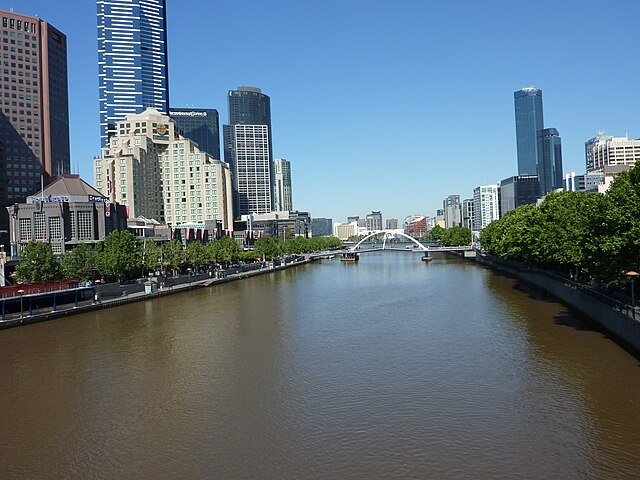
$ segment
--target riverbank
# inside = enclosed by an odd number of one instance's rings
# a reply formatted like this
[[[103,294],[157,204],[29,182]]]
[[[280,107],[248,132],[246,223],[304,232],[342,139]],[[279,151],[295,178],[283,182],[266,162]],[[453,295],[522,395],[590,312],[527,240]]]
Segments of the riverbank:
[[[505,261],[485,254],[478,254],[475,259],[479,264],[487,266],[523,281],[554,297],[581,315],[589,323],[607,335],[635,356],[640,359],[640,315],[627,305],[579,283],[555,275],[546,271]]]
[[[36,323],[88,312],[96,310],[116,307],[136,302],[151,300],[164,296],[177,294],[196,289],[208,287],[240,280],[254,276],[266,274],[295,267],[315,261],[317,259],[310,257],[295,260],[290,263],[234,273],[226,275],[221,278],[206,278],[189,281],[188,277],[183,279],[183,283],[173,285],[163,288],[151,293],[146,293],[143,289],[145,285],[139,284],[135,285],[131,294],[125,290],[121,295],[111,298],[103,298],[109,286],[102,286],[102,299],[97,302],[93,301],[79,302],[77,306],[59,306],[55,311],[51,310],[39,312],[26,316],[20,316],[0,321],[0,330],[15,327]]]

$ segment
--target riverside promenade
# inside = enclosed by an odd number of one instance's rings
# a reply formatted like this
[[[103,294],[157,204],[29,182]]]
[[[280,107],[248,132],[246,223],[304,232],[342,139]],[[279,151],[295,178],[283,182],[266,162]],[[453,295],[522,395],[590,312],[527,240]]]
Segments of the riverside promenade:
[[[300,256],[287,263],[277,265],[263,264],[258,268],[244,270],[240,267],[224,270],[222,278],[212,278],[205,274],[190,276],[169,277],[169,286],[163,287],[152,293],[144,292],[144,282],[130,285],[132,292],[128,291],[126,287],[118,284],[108,284],[92,287],[98,294],[98,300],[93,299],[80,301],[76,304],[58,305],[55,310],[50,307],[34,310],[30,315],[26,312],[7,315],[5,320],[0,320],[0,330],[8,328],[31,324],[96,310],[115,307],[131,303],[155,299],[163,296],[183,293],[195,289],[209,287],[235,281],[254,276],[266,274],[313,262],[316,258],[309,256]],[[115,289],[119,292],[117,295],[105,298],[105,294]],[[226,273],[230,271],[235,273]]]

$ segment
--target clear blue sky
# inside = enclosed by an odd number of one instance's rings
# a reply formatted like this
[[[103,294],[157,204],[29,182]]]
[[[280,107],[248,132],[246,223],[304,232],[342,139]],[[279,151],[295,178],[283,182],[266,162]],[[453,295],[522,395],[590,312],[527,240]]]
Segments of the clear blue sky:
[[[384,218],[400,218],[413,213],[432,215],[449,193],[470,197],[475,186],[498,181],[516,173],[516,160],[513,91],[530,84],[543,89],[545,127],[557,127],[562,138],[565,171],[584,172],[584,142],[600,130],[613,135],[640,136],[637,51],[640,40],[640,1],[602,1],[432,0],[272,0],[239,2],[228,0],[167,0],[171,105],[178,107],[189,105],[219,109],[222,124],[227,118],[226,92],[240,85],[258,86],[271,97],[274,155],[291,160],[295,208],[344,222],[346,215],[364,215],[372,210],[382,210]],[[92,158],[99,153],[96,11],[94,0],[0,0],[0,8],[38,15],[67,34],[69,42],[69,63],[72,166],[92,184]]]

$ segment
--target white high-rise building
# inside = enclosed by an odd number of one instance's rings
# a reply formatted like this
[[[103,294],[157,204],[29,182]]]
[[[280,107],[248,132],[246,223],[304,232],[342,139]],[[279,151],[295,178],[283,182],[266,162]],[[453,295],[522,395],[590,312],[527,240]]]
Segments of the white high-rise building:
[[[271,212],[271,163],[269,143],[269,127],[265,125],[259,125],[238,124],[232,126],[234,136],[235,162],[234,180],[236,188],[238,212],[242,214],[261,214]]]
[[[485,228],[491,222],[499,219],[499,207],[498,196],[499,186],[496,184],[492,184],[488,185],[482,185],[474,189],[473,201],[474,205],[474,230],[479,231]]]
[[[291,166],[290,162],[284,159],[276,159],[274,163],[275,176],[274,197],[274,207],[275,211],[293,211],[291,172]]]
[[[228,166],[200,149],[195,143],[179,134],[173,121],[153,108],[149,108],[140,114],[128,116],[117,125],[117,133],[110,138],[108,146],[102,149],[102,156],[94,159],[94,182],[96,190],[110,199],[127,207],[129,219],[142,216],[175,226],[185,223],[202,224],[206,221],[221,221],[224,229],[233,230],[232,193],[231,173]]]
[[[622,137],[615,137],[606,135],[601,132],[585,143],[586,163],[587,173],[598,172],[603,172],[605,166],[626,165],[633,166],[640,157],[640,139],[634,139],[630,140],[628,136]]]

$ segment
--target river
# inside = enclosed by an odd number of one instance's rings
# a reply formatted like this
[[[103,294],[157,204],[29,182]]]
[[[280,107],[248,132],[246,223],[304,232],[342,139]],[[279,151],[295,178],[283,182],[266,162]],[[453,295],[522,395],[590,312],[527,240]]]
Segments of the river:
[[[379,478],[480,479],[609,479],[636,478],[640,469],[640,366],[637,359],[571,314],[565,307],[512,280],[469,262],[442,256],[425,265],[416,253],[365,253],[357,265],[326,261],[209,288],[0,332],[0,479],[375,479]]]

